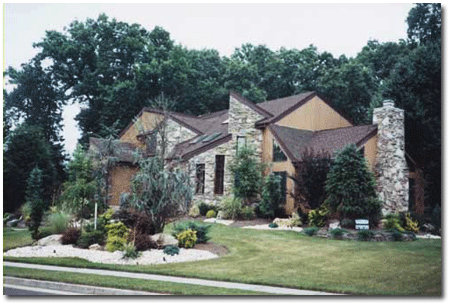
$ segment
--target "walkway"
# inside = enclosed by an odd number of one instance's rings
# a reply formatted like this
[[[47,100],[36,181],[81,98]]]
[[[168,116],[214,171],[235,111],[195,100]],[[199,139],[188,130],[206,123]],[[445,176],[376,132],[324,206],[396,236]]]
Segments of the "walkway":
[[[194,285],[209,286],[223,288],[246,290],[261,292],[277,295],[336,295],[338,294],[315,291],[294,289],[288,288],[258,285],[246,284],[242,283],[228,282],[191,278],[177,277],[161,275],[141,273],[137,273],[118,271],[95,269],[75,268],[55,266],[10,262],[3,262],[4,266],[24,268],[54,271],[88,274],[94,274],[106,276],[133,278],[148,280],[160,281],[189,284]]]

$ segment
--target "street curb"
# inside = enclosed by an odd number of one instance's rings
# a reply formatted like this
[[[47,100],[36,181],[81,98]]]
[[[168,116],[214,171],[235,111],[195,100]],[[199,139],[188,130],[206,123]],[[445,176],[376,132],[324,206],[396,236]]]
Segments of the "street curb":
[[[3,276],[3,286],[11,285],[15,285],[31,287],[35,288],[46,289],[78,293],[84,295],[96,295],[100,296],[105,295],[121,295],[125,296],[132,295],[136,296],[137,295],[162,295],[164,294],[150,292],[127,290],[111,288],[90,286],[73,284],[68,283],[54,282],[40,280],[19,278],[7,276]]]

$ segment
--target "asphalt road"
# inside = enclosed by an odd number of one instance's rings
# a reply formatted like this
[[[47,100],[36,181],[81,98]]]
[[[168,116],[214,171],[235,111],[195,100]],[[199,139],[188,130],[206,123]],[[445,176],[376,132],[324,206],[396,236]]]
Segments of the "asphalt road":
[[[3,295],[10,296],[41,296],[70,295],[81,295],[78,293],[67,292],[45,289],[40,289],[27,287],[23,286],[9,285],[4,285],[3,290]]]

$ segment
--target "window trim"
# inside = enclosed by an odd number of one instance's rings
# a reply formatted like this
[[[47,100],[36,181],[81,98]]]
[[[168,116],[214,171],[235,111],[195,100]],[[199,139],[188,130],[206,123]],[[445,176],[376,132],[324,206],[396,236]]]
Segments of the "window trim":
[[[278,142],[274,139],[273,138],[272,151],[272,161],[275,162],[284,162],[288,160],[287,156],[282,149]],[[279,150],[279,152],[276,151]],[[278,155],[280,156],[277,156]]]
[[[225,155],[215,155],[215,167],[214,188],[214,194],[217,195],[223,195],[224,193],[224,177],[225,159]],[[220,165],[220,160],[221,162],[221,167],[219,167]]]

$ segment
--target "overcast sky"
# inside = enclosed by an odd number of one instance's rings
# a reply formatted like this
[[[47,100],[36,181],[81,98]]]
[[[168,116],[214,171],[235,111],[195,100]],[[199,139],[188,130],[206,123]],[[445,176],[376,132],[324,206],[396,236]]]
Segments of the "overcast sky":
[[[375,39],[381,42],[397,41],[406,38],[407,25],[405,21],[409,11],[414,6],[408,3],[392,4],[301,4],[110,4],[4,4],[4,65],[19,68],[21,63],[28,62],[39,50],[33,49],[32,44],[41,40],[44,36],[47,29],[61,31],[74,20],[84,21],[88,18],[96,18],[103,12],[111,18],[130,23],[138,23],[150,31],[156,26],[161,26],[171,34],[171,38],[177,43],[192,49],[210,48],[218,50],[222,56],[229,56],[235,49],[245,43],[264,44],[274,51],[282,47],[302,49],[312,44],[321,52],[326,51],[337,57],[343,54],[352,58],[366,45],[368,40]],[[78,107],[69,107],[64,114],[66,148],[68,152],[72,152],[79,136],[73,117],[78,113]]]

